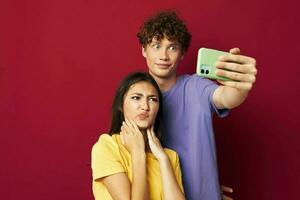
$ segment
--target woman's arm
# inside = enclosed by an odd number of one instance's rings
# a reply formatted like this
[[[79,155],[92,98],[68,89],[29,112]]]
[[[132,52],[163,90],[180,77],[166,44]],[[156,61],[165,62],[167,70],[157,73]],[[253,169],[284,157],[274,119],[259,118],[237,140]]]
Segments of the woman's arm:
[[[142,154],[135,154],[137,155],[132,155],[132,165],[133,175],[132,184],[130,184],[130,182],[127,176],[124,172],[115,174],[102,178],[102,181],[108,190],[111,196],[114,200],[136,200],[147,199],[147,195],[145,195],[149,193],[147,192],[146,177],[146,156]]]
[[[173,169],[171,165],[168,157],[164,151],[162,147],[158,138],[156,137],[152,126],[150,131],[148,128],[147,132],[149,143],[151,150],[154,155],[158,160],[160,165],[160,170],[162,178],[163,187],[164,199],[167,200],[185,200],[184,194],[182,190],[180,188],[175,176]]]
[[[168,157],[166,156],[167,157],[159,160],[163,186],[164,190],[164,196],[166,200],[184,200],[185,198],[183,193],[180,188],[178,183],[175,177],[172,166],[171,165]]]
[[[124,119],[127,121],[123,123],[121,128],[120,137],[122,143],[126,149],[127,149],[131,156],[132,170],[132,183],[131,185],[126,174],[122,173],[111,176],[106,177],[103,181],[114,200],[128,199],[129,200],[148,200],[148,189],[146,175],[146,158],[144,138],[142,134],[136,124],[128,119]]]
[[[132,164],[133,174],[132,185],[131,194],[132,200],[139,200],[143,199],[144,200],[148,200],[148,188],[146,176],[146,154],[144,153],[140,153],[142,154],[132,154]]]
[[[123,171],[122,173],[118,173],[111,175],[105,177],[99,180],[100,181],[104,184],[111,196],[113,200],[130,200],[131,192],[131,187],[130,182],[127,176]]]

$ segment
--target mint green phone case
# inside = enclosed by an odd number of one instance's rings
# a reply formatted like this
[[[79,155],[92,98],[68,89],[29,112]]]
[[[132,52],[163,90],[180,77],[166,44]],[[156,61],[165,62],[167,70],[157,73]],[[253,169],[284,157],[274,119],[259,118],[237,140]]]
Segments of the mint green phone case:
[[[205,48],[200,48],[198,52],[197,65],[197,73],[200,77],[201,76],[211,79],[227,80],[231,80],[230,79],[223,77],[222,77],[215,75],[215,65],[217,61],[220,56],[225,54],[229,54],[230,53],[226,52]]]

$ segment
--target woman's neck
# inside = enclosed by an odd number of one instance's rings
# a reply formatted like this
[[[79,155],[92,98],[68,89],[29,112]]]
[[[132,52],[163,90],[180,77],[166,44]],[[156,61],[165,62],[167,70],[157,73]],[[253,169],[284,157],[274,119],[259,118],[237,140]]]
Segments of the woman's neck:
[[[141,130],[141,132],[143,136],[145,144],[145,152],[151,152],[150,146],[149,146],[147,134],[146,130]]]

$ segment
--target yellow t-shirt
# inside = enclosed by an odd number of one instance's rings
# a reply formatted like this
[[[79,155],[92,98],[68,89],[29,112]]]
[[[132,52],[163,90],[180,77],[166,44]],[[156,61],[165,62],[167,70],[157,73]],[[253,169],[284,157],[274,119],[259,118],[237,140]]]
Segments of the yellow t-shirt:
[[[93,146],[92,151],[92,158],[91,165],[92,163],[93,186],[93,193],[96,200],[113,200],[109,193],[104,184],[100,180],[96,181],[97,179],[117,173],[121,172],[125,172],[131,183],[132,181],[132,174],[131,159],[130,154],[127,150],[121,143],[119,135],[115,134],[111,136],[107,134],[102,134],[99,139],[97,143]],[[146,153],[147,157],[147,179],[149,187],[149,195],[151,200],[163,200],[163,194],[162,181],[160,173],[159,163],[156,159],[152,153]],[[182,191],[183,191],[182,181],[181,176],[181,172],[178,155],[175,151],[165,148],[164,150],[168,156],[176,178]]]

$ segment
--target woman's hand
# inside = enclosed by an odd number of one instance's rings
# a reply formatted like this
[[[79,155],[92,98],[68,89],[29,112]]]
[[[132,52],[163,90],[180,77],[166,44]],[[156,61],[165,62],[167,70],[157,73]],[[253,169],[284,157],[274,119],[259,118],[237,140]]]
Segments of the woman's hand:
[[[147,129],[147,134],[149,145],[150,148],[155,157],[160,161],[167,159],[169,158],[167,156],[163,149],[159,140],[156,136],[154,132],[154,126],[152,125],[151,127]]]
[[[144,138],[142,134],[134,121],[126,118],[122,125],[120,135],[121,141],[122,143],[131,155],[136,154],[145,153],[145,145]]]

